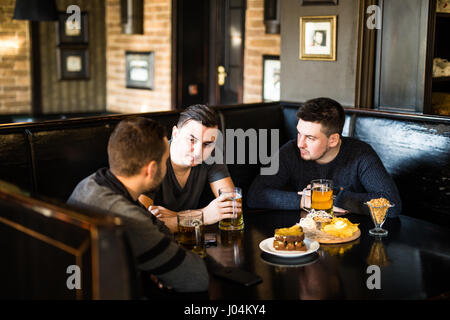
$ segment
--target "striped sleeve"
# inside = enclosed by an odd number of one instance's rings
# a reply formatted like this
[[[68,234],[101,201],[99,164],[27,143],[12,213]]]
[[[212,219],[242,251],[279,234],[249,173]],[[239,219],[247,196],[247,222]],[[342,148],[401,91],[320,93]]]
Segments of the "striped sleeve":
[[[146,270],[151,273],[157,275],[166,273],[178,267],[183,261],[187,253],[179,247],[174,256],[164,263],[157,267]],[[167,237],[163,237],[154,247],[144,252],[137,257],[138,264],[142,265],[159,255],[163,253],[171,244],[171,240]]]

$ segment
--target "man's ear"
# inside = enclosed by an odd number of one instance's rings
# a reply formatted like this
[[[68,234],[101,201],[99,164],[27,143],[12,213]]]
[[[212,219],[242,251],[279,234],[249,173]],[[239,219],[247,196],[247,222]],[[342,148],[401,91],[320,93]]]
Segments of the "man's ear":
[[[145,173],[146,171],[146,176],[149,176],[152,180],[155,175],[158,169],[158,165],[156,161],[154,160],[153,160],[146,165]]]
[[[177,136],[179,132],[179,130],[176,125],[174,127],[173,125],[172,132],[172,139],[177,137]]]
[[[338,133],[333,133],[335,134],[330,135],[328,142],[329,147],[333,148],[337,146],[339,144],[340,136]]]

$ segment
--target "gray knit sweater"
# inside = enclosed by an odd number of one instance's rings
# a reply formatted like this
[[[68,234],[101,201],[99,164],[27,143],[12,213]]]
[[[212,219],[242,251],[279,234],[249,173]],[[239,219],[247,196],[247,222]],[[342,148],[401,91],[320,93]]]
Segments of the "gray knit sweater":
[[[185,292],[208,291],[209,278],[205,263],[198,255],[188,252],[177,245],[164,223],[153,217],[144,208],[131,201],[129,196],[125,196],[103,185],[97,183],[94,173],[79,183],[68,200],[68,204],[81,208],[86,206],[105,211],[121,219],[126,229],[140,269],[156,275],[165,285],[170,286],[176,291]]]

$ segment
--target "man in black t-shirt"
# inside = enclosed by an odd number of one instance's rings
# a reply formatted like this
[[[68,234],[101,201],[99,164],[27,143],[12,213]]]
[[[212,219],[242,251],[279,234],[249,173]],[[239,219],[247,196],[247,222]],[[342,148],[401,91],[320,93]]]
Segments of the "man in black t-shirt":
[[[177,125],[173,127],[170,145],[170,156],[167,162],[167,173],[161,185],[155,192],[141,195],[139,199],[150,211],[161,220],[173,231],[177,229],[176,212],[189,209],[198,209],[200,198],[206,183],[209,183],[211,189],[216,198],[203,209],[205,224],[213,224],[223,219],[232,217],[233,209],[233,203],[223,196],[219,197],[218,190],[222,188],[230,188],[235,187],[226,166],[218,163],[208,164],[204,161],[210,157],[220,133],[218,127],[219,121],[216,112],[204,105],[192,105],[181,113]],[[241,206],[241,202],[236,205]]]

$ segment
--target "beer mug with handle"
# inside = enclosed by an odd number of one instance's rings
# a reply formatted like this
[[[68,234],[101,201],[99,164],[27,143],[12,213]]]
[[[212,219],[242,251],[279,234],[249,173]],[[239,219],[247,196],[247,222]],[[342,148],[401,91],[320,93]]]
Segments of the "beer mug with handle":
[[[301,205],[307,212],[311,209],[315,209],[317,211],[321,210],[326,212],[331,215],[333,215],[333,188],[331,180],[323,179],[312,180],[309,186],[303,190],[301,201]]]
[[[198,254],[203,257],[207,256],[206,255],[205,237],[203,212],[200,210],[186,210],[177,213],[178,231],[178,243],[185,248],[194,252]]]

